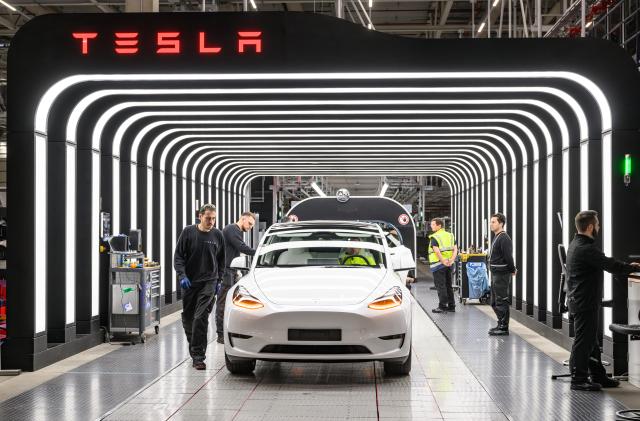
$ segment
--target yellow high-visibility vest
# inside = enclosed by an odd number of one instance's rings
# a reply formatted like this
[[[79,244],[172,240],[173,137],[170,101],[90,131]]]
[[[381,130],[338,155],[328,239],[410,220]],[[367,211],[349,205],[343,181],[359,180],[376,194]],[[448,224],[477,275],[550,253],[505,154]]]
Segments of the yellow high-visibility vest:
[[[370,253],[362,251],[363,255],[350,255],[344,252],[339,258],[339,262],[341,265],[356,266],[360,265],[363,266],[377,266],[375,259]]]
[[[430,266],[432,268],[436,267],[441,265],[440,261],[433,249],[431,245],[431,239],[435,238],[438,244],[438,247],[443,258],[448,259],[452,258],[453,254],[453,249],[455,244],[455,240],[453,234],[449,233],[442,228],[430,236],[429,237],[429,241],[428,254]]]

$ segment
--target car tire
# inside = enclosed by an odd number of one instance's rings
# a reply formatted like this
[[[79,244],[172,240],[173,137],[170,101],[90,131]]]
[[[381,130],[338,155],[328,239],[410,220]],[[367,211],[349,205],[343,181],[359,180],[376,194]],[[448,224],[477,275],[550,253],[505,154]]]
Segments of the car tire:
[[[412,355],[411,350],[409,354],[404,363],[390,362],[384,362],[384,368],[385,374],[390,375],[408,375],[411,370],[411,363]]]
[[[255,368],[256,364],[256,359],[246,359],[242,360],[232,361],[228,358],[227,354],[225,352],[225,364],[228,371],[232,374],[249,374],[253,372]]]

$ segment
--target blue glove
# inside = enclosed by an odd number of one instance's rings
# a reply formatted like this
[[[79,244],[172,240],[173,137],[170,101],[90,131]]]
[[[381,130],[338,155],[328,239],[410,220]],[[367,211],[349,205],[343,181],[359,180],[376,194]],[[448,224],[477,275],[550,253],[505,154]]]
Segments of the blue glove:
[[[185,277],[181,279],[180,284],[183,289],[188,289],[191,287],[191,283],[189,279],[186,277]]]

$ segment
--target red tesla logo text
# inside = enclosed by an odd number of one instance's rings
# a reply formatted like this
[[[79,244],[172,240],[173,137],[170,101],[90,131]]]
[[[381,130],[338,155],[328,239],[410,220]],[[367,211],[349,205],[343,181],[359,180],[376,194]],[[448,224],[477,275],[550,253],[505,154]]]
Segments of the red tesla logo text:
[[[156,54],[160,55],[173,54],[180,54],[182,50],[182,41],[180,32],[166,31],[168,32],[157,32],[155,37],[156,41],[155,50]],[[114,32],[114,53],[121,55],[135,55],[139,53],[140,49],[139,32]],[[236,52],[242,54],[250,52],[258,54],[262,53],[262,31],[237,31],[237,37]],[[222,52],[223,46],[217,44],[214,39],[210,39],[205,32],[198,32],[198,39],[197,50],[199,54],[214,55]],[[103,34],[95,32],[73,32],[72,37],[80,41],[80,50],[82,55],[89,55],[91,50],[91,41],[96,39]]]

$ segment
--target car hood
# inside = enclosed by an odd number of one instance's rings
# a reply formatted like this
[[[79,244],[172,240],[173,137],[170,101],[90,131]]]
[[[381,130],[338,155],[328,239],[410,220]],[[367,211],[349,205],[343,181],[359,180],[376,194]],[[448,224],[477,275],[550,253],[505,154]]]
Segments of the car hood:
[[[386,269],[357,267],[343,268],[298,267],[300,268],[255,268],[254,275],[256,284],[269,301],[276,304],[283,305],[318,306],[334,306],[358,304],[367,298],[382,281],[386,273]]]

